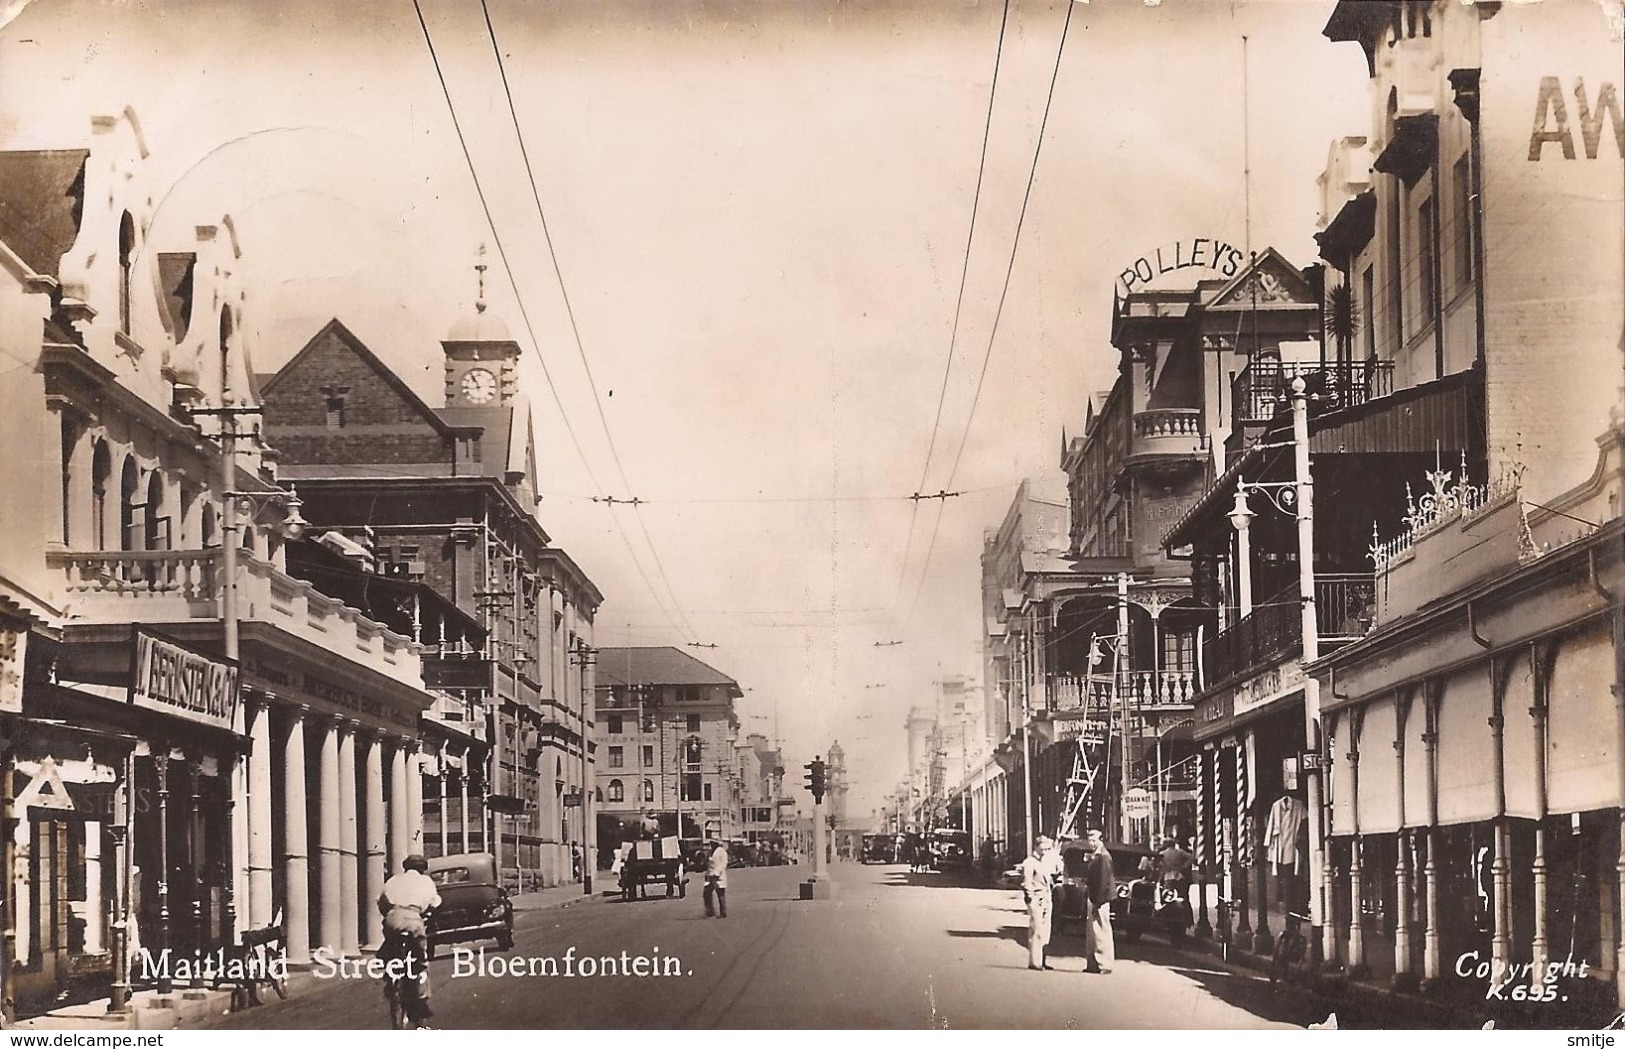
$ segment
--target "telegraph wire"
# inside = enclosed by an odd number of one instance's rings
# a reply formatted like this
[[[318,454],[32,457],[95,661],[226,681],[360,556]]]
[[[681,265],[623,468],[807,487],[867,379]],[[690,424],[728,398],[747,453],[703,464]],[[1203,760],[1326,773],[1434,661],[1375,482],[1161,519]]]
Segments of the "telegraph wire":
[[[979,208],[980,195],[984,180],[999,73],[1002,66],[1002,50],[1007,28],[1010,2],[1005,0],[997,44],[970,218],[948,349],[931,434],[916,493],[924,489],[940,431],[942,418],[957,341]],[[893,606],[900,601],[913,543],[918,507],[917,499],[910,520]]]
[[[1075,4],[1068,2],[1032,160],[999,298],[966,422],[946,483],[951,486],[958,472],[973,424],[1005,306],[1039,164],[1052,105]],[[905,622],[912,621],[923,594],[929,574],[930,563],[946,504],[943,499],[934,523],[918,585]]]
[[[486,0],[480,0],[482,12],[525,171],[540,222],[544,243],[547,248],[575,345],[593,396],[593,402],[616,470],[624,490],[633,491],[613,436],[590,364],[542,203],[496,33]],[[652,556],[673,608],[691,637],[698,636],[685,615],[667,576],[645,520],[638,510],[638,499],[634,496],[630,501],[636,521]]]
[[[545,380],[566,430],[593,487],[601,491],[605,488],[599,481],[589,462],[549,370],[522,294],[481,182],[451,96],[448,83],[423,12],[420,0],[412,0],[414,7],[458,141],[505,272],[512,287],[522,321],[531,340]],[[634,566],[653,596],[657,594],[617,519],[615,525],[634,560]],[[682,629],[672,620],[673,630],[681,634]]]

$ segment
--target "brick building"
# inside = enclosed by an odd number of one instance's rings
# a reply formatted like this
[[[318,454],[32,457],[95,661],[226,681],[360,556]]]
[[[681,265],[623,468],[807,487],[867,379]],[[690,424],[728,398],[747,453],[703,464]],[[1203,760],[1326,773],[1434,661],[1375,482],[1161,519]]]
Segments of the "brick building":
[[[528,405],[515,389],[519,346],[480,303],[475,316],[458,322],[444,342],[445,407],[430,407],[340,321],[329,322],[276,374],[262,382],[267,432],[283,451],[284,475],[299,482],[312,524],[342,533],[362,549],[382,575],[421,583],[447,597],[489,632],[482,652],[438,649],[426,663],[425,678],[451,700],[436,708],[441,724],[470,726],[489,743],[488,759],[463,765],[475,748],[454,745],[426,768],[430,815],[461,828],[470,816],[457,808],[467,796],[484,831],[472,840],[492,850],[510,879],[551,885],[579,876],[579,851],[593,833],[580,801],[591,782],[591,662],[592,622],[603,595],[566,553],[552,545],[535,514],[536,461]],[[450,839],[431,820],[430,841]]]

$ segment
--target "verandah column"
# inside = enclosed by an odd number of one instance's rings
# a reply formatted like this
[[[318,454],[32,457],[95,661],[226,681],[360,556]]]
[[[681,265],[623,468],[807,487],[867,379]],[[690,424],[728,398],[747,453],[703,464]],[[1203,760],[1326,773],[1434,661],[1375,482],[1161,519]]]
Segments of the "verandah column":
[[[382,756],[383,738],[375,730],[366,734],[364,782],[365,846],[362,873],[362,894],[360,905],[363,918],[363,947],[374,951],[382,944],[383,934],[382,916],[375,903],[382,892],[385,879],[386,825]]]
[[[319,764],[317,830],[319,899],[318,904],[318,940],[330,955],[336,955],[342,950],[342,907],[341,812],[339,788],[339,728],[342,718],[329,717],[322,727]]]
[[[345,721],[339,728],[338,774],[340,891],[339,903],[340,947],[346,956],[359,954],[360,940],[358,896],[359,891],[357,785],[355,722]]]
[[[304,706],[292,706],[290,724],[283,752],[283,833],[284,922],[289,963],[304,965],[311,961],[308,868],[308,841]]]
[[[404,737],[396,737],[391,743],[389,818],[390,838],[388,847],[390,873],[399,873],[402,869],[402,862],[412,851],[409,845],[409,830],[407,822],[406,746],[409,741]]]
[[[271,707],[268,697],[255,696],[251,704],[249,733],[252,745],[247,762],[247,844],[248,887],[247,916],[249,929],[262,929],[271,925],[273,913],[272,828],[272,748]]]

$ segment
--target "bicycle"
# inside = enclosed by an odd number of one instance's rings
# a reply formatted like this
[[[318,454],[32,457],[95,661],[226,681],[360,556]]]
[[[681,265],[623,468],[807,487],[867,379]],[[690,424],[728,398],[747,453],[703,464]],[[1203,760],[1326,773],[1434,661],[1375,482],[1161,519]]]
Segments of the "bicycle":
[[[280,1000],[287,1000],[287,960],[283,914],[280,908],[273,917],[273,923],[265,928],[245,931],[233,952],[241,967],[241,978],[233,982],[231,1008],[235,1011],[263,1004],[259,991],[262,984],[270,987]]]

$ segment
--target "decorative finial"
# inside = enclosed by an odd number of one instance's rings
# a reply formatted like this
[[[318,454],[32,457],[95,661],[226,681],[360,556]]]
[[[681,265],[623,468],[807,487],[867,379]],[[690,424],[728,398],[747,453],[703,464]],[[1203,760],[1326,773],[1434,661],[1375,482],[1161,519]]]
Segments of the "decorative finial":
[[[486,253],[486,246],[482,243],[478,247],[477,256],[479,260],[474,267],[477,275],[478,289],[478,294],[475,306],[477,313],[483,314],[487,306],[484,293],[484,276],[487,266],[484,261]]]

